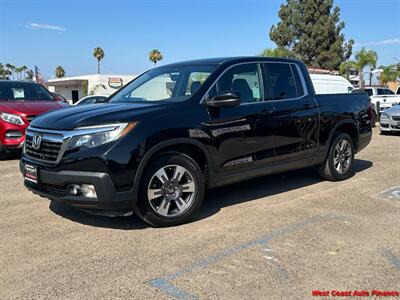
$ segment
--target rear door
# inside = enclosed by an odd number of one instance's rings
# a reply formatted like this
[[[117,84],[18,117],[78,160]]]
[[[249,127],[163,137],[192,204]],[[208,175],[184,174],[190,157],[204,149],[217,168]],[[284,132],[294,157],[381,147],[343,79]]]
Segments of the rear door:
[[[219,142],[218,150],[215,156],[218,171],[226,171],[263,166],[267,166],[274,163],[274,154],[273,135],[274,131],[273,120],[273,107],[271,102],[265,101],[265,94],[262,68],[261,64],[253,62],[254,63],[243,63],[230,67],[223,73],[210,90],[207,97],[211,98],[215,95],[217,91],[234,91],[239,93],[241,97],[241,103],[238,107],[223,108],[207,107],[211,121],[206,125],[215,139]]]
[[[309,95],[305,82],[300,69],[295,63],[277,62],[266,62],[264,65],[274,94],[269,99],[273,106],[275,116],[274,133],[275,152],[277,164],[285,163],[292,164],[293,162],[293,167],[300,167],[310,165],[317,151],[318,143],[319,121],[319,114],[317,104],[312,96]]]

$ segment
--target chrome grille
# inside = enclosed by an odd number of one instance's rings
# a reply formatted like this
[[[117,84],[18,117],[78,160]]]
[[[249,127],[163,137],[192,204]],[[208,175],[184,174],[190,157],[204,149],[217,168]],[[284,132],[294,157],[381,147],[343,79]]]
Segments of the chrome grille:
[[[391,118],[395,121],[400,121],[400,116],[392,116]]]
[[[25,146],[25,154],[29,157],[39,160],[51,162],[56,162],[60,153],[62,145],[62,144],[61,140],[60,142],[51,141],[44,139],[42,141],[39,149],[37,150],[33,148],[32,143],[32,136],[30,135],[26,135]]]

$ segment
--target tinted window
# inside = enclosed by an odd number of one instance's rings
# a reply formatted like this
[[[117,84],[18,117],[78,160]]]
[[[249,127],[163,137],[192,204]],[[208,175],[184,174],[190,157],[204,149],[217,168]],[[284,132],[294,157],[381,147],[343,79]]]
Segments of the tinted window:
[[[210,72],[191,72],[189,76],[188,81],[186,87],[185,95],[192,95],[198,90],[208,77],[210,74]]]
[[[0,84],[0,99],[7,100],[54,100],[53,96],[43,87],[41,85],[32,83],[24,82],[6,81],[2,81]]]
[[[395,93],[389,89],[385,89],[384,92],[385,90],[385,94],[389,95],[393,95]]]
[[[385,93],[384,89],[377,89],[377,95],[384,95]]]
[[[299,76],[296,69],[291,69],[291,64],[283,63],[266,63],[273,89],[273,99],[276,100],[296,98],[302,96],[304,93]]]
[[[373,94],[373,90],[371,89],[365,89],[365,92],[369,95],[367,96],[372,96]]]
[[[242,64],[231,68],[227,70],[211,89],[209,93],[210,98],[214,96],[216,92],[229,91],[233,91],[239,93],[241,98],[241,103],[249,103],[258,102],[263,100],[262,81],[262,77],[260,69],[258,64],[254,63],[247,64]]]

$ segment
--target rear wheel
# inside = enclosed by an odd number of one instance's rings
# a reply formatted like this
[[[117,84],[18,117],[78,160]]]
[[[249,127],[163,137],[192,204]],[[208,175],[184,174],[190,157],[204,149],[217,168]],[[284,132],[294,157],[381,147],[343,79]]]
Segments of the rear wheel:
[[[154,226],[171,226],[180,224],[190,219],[200,206],[204,196],[205,185],[202,171],[195,161],[186,155],[171,153],[162,156],[149,166],[145,172],[141,182],[138,205],[139,213],[145,221]]]
[[[348,134],[344,133],[337,133],[334,137],[327,156],[325,160],[318,168],[319,173],[323,178],[334,181],[338,181],[348,179],[354,175],[354,147],[353,142],[351,138]]]

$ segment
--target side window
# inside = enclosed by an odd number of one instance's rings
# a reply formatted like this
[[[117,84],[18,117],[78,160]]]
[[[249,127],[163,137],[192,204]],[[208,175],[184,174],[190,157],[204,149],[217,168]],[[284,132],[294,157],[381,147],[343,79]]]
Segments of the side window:
[[[383,89],[379,89],[378,87],[377,91],[377,95],[384,95],[385,93]]]
[[[373,90],[371,89],[365,89],[365,92],[369,95],[367,96],[372,96],[373,94]]]
[[[193,95],[202,85],[211,73],[209,72],[191,72],[189,76],[185,92],[185,95]]]
[[[236,92],[240,94],[242,103],[251,103],[263,101],[263,94],[262,77],[260,69],[258,63],[250,63],[248,64],[244,64],[233,67],[224,73],[222,76],[211,89],[209,93],[209,97],[213,97],[217,92],[226,91],[232,91]]]
[[[292,68],[295,70],[292,70],[291,64],[283,63],[266,63],[267,68],[269,72],[272,85],[273,89],[273,100],[279,100],[295,98],[302,96],[304,93],[304,91],[296,68]]]
[[[393,91],[392,91],[389,89],[385,89],[385,94],[389,95],[393,95],[394,94]]]

